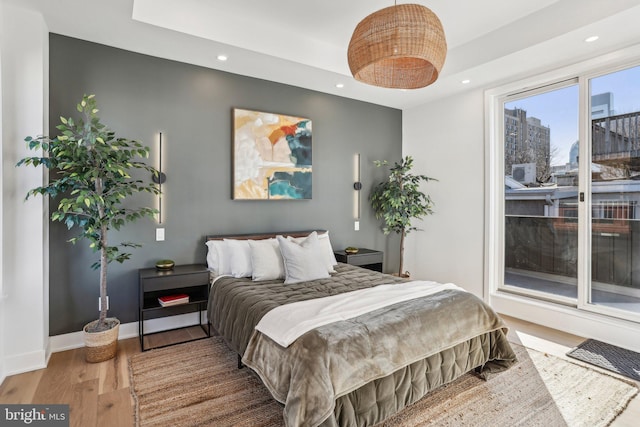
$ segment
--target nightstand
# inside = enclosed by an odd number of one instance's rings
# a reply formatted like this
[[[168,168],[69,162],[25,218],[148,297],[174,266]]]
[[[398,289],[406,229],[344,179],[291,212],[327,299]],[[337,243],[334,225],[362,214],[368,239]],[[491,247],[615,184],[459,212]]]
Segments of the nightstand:
[[[157,348],[179,343],[210,337],[211,333],[209,321],[202,322],[201,312],[207,310],[210,283],[209,272],[205,265],[193,265],[179,265],[170,270],[159,270],[155,268],[139,269],[139,330],[140,342],[142,351],[149,350],[145,346],[145,336],[153,335],[153,333],[144,333],[144,321],[150,319],[194,312],[198,315],[196,324],[175,329],[187,328],[199,325],[205,335],[169,344],[155,346],[151,348]],[[189,301],[178,305],[163,306],[159,303],[158,298],[179,294],[185,294],[189,296]]]
[[[364,248],[359,248],[358,252],[354,254],[347,253],[343,250],[333,252],[335,253],[336,261],[358,266],[379,272],[383,272],[383,252]]]

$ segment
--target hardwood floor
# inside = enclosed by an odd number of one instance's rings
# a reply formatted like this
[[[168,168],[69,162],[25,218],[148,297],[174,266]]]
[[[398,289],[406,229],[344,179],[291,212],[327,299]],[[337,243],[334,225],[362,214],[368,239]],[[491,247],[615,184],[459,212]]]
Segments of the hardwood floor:
[[[134,425],[133,402],[129,387],[128,356],[141,352],[138,338],[119,341],[117,357],[103,363],[91,364],[84,362],[84,349],[76,349],[52,354],[48,368],[9,377],[0,386],[0,403],[39,404],[70,404],[70,425],[82,427],[100,426],[111,427],[126,427]],[[566,359],[565,353],[583,340],[583,338],[509,317],[503,316],[510,327],[509,340]],[[615,427],[635,427],[640,416],[640,397],[636,396],[627,408],[611,425]],[[149,346],[156,346],[197,336],[198,330],[187,329],[149,336]]]
[[[93,364],[85,362],[83,348],[52,354],[48,367],[45,369],[8,377],[0,387],[0,403],[40,404],[70,404],[70,426],[130,426],[134,425],[132,400],[129,387],[128,356],[140,352],[137,338],[119,341],[117,356],[113,359],[105,362]]]
[[[76,349],[52,354],[48,367],[44,369],[8,377],[0,387],[0,403],[11,404],[70,404],[70,426],[87,427],[95,426],[114,427],[134,426],[133,403],[129,381],[128,356],[141,352],[138,338],[119,341],[116,358],[100,363],[87,363],[84,359],[84,349]],[[196,327],[156,334],[145,337],[145,347],[161,346],[202,336],[202,329]]]

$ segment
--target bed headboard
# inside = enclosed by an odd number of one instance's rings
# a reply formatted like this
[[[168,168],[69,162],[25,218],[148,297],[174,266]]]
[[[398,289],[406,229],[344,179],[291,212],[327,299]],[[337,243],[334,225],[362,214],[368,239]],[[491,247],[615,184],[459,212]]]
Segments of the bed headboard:
[[[207,235],[205,241],[216,240],[230,239],[241,240],[261,240],[265,239],[274,238],[278,235],[296,237],[304,237],[311,233],[311,232],[315,231],[319,234],[327,233],[327,230],[305,230],[303,231],[292,231],[278,232],[264,233],[242,234],[214,235]]]

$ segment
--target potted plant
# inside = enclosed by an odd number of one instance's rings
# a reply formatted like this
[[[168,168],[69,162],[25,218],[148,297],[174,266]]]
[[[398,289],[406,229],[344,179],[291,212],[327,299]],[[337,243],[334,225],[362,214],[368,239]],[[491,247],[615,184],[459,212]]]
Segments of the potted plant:
[[[60,134],[53,138],[47,136],[29,137],[25,139],[30,150],[42,150],[46,155],[22,158],[16,165],[43,166],[51,171],[48,184],[30,190],[26,196],[40,195],[54,199],[60,196],[56,209],[51,212],[51,220],[62,222],[70,229],[76,227],[80,233],[68,241],[75,244],[80,239],[88,239],[90,248],[99,253],[99,260],[91,266],[100,271],[99,281],[101,306],[99,319],[84,325],[86,356],[88,362],[97,362],[110,359],[116,355],[119,320],[107,317],[107,266],[111,261],[123,262],[132,256],[124,249],[141,246],[127,241],[113,246],[108,239],[109,230],[118,229],[127,223],[146,216],[154,216],[158,210],[146,207],[130,208],[124,206],[124,202],[135,193],[144,192],[159,194],[159,188],[154,183],[146,183],[129,175],[135,170],[143,170],[158,176],[155,169],[140,160],[149,156],[149,149],[136,141],[117,137],[98,118],[94,95],[84,95],[77,108],[81,116],[76,122],[73,118],[60,117],[60,123],[56,128]]]
[[[426,195],[419,189],[421,182],[427,182],[436,179],[421,175],[415,175],[410,172],[413,166],[413,160],[411,156],[406,156],[400,164],[396,162],[394,166],[390,168],[390,174],[387,180],[375,185],[369,197],[376,218],[384,221],[383,231],[386,236],[392,232],[400,234],[400,261],[398,275],[408,277],[408,272],[403,273],[404,241],[408,233],[419,229],[411,225],[413,219],[421,219],[425,216],[433,213],[433,203],[429,195]],[[377,167],[388,165],[388,161],[373,161]]]

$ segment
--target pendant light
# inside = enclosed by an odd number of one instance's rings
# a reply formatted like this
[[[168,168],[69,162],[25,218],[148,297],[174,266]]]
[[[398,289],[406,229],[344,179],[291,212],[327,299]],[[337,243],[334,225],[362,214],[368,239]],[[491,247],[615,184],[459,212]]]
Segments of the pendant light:
[[[364,18],[355,29],[348,47],[348,61],[351,72],[355,79],[371,85],[389,88],[408,89],[415,89],[428,86],[437,80],[445,60],[447,47],[444,31],[440,20],[430,9],[418,4],[395,5],[382,9]]]

